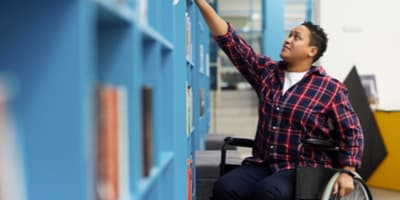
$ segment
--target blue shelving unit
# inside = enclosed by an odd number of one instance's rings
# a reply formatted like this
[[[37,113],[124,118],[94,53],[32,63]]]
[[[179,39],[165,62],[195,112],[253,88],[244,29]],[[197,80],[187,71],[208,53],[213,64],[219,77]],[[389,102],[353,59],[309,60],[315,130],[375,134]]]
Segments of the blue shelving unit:
[[[262,11],[262,19],[263,25],[262,23],[263,39],[263,54],[269,55],[273,60],[279,60],[279,53],[284,40],[284,8],[285,0],[263,0],[262,3],[263,8]]]
[[[97,88],[100,84],[124,89],[126,105],[125,115],[127,139],[123,165],[126,169],[124,181],[120,187],[120,199],[126,200],[195,199],[195,190],[187,187],[195,188],[194,150],[205,148],[203,140],[208,131],[210,118],[209,105],[209,32],[192,0],[169,1],[149,0],[62,0],[42,2],[34,1],[1,1],[0,6],[0,73],[11,76],[15,85],[15,96],[9,105],[14,113],[19,139],[18,144],[23,153],[25,181],[28,200],[77,200],[96,199],[96,169],[96,153],[98,134]],[[151,88],[152,92],[151,106],[152,114],[151,160],[152,165],[148,175],[143,175],[143,112],[142,91],[144,87]],[[192,59],[187,59],[186,30],[186,13],[190,18]],[[187,133],[187,86],[191,87],[191,130]],[[188,173],[191,169],[193,182],[189,182]],[[192,166],[188,166],[188,160],[193,160]]]
[[[210,34],[208,28],[199,11],[192,0],[186,0],[186,15],[188,15],[190,19],[190,35],[192,45],[190,58],[187,58],[186,66],[187,74],[186,84],[190,87],[192,99],[191,102],[191,116],[192,120],[191,127],[187,137],[187,143],[188,149],[187,154],[187,158],[191,160],[192,165],[190,166],[193,175],[192,190],[192,199],[195,199],[196,195],[195,187],[195,150],[205,149],[204,139],[209,130],[209,126],[210,114],[209,110],[210,104],[210,98],[209,94],[210,90],[209,65]]]

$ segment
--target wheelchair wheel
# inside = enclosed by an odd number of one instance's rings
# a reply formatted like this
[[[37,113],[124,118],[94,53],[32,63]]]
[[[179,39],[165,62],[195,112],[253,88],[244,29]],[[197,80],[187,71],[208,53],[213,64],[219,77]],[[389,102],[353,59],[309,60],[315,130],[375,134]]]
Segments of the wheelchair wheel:
[[[338,194],[333,194],[333,190],[334,184],[336,180],[340,174],[340,172],[338,172],[331,178],[326,187],[324,192],[323,193],[321,200],[372,200],[372,196],[368,188],[365,183],[362,179],[357,173],[355,177],[354,178],[354,191],[348,195],[344,197],[340,198]]]

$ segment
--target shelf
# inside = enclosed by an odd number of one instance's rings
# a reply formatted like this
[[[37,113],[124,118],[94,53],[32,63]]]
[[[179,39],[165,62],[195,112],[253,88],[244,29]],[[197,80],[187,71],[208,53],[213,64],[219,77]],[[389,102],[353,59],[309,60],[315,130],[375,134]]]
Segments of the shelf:
[[[194,0],[185,0],[187,1],[187,5],[191,5],[194,4]]]
[[[188,136],[190,137],[191,135],[195,135],[194,134],[196,130],[197,129],[193,126],[192,125],[190,132],[190,134]]]
[[[200,32],[204,32],[205,30],[205,26],[202,24],[204,23],[198,22]]]
[[[131,23],[132,20],[134,16],[134,13],[132,9],[126,4],[119,4],[109,0],[95,0],[97,10],[99,19],[100,22],[119,23]]]
[[[16,81],[10,84],[18,89],[8,107],[12,109],[12,124],[22,140],[16,141],[21,153],[24,186],[30,189],[25,199],[58,200],[73,200],[94,199],[101,196],[105,199],[138,200],[186,199],[196,186],[194,165],[188,165],[187,161],[194,157],[194,151],[204,148],[202,136],[208,132],[209,111],[205,110],[205,115],[200,118],[199,111],[200,88],[209,88],[209,78],[203,76],[204,66],[208,67],[209,31],[201,17],[194,0],[88,0],[84,1],[52,1],[42,5],[32,1],[9,1],[0,5],[0,24],[6,25],[7,31],[0,35],[0,51],[2,56],[0,75]],[[119,166],[104,165],[103,160],[111,161]],[[188,31],[192,33],[189,41],[185,40]],[[208,90],[204,90],[204,96],[209,97]],[[59,110],[64,115],[55,117]],[[185,121],[190,115],[190,125]],[[189,182],[189,174],[194,182]],[[50,36],[43,33],[53,32]],[[65,174],[61,180],[59,174]]]
[[[146,24],[140,23],[142,24],[139,24],[140,29],[143,33],[145,38],[157,41],[158,42],[162,45],[163,50],[172,50],[174,49],[174,45],[167,39],[158,32],[148,25]]]
[[[160,166],[154,166],[151,171],[149,177],[143,178],[145,179],[140,180],[139,185],[139,191],[142,193],[144,193],[149,190],[161,175],[167,168],[168,166],[172,164],[174,158],[174,154],[171,152],[162,152],[160,156],[161,162],[160,161]]]
[[[191,66],[189,67],[192,68],[194,67],[194,63],[186,58],[186,59],[187,66]]]

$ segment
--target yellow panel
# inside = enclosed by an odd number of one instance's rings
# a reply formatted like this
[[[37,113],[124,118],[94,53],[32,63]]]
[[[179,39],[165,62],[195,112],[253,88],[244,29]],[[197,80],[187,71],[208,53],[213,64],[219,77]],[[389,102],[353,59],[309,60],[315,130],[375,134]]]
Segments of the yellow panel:
[[[388,152],[387,156],[383,162],[379,166],[369,179],[368,182],[369,185],[373,186],[387,189],[400,190],[400,112],[390,112],[378,111],[374,113],[378,126]]]

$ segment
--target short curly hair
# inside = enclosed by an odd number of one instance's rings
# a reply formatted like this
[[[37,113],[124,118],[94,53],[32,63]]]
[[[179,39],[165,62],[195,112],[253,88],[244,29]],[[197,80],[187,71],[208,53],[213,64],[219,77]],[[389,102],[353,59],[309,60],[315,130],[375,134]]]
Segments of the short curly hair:
[[[313,62],[317,61],[324,53],[326,51],[327,47],[328,39],[327,35],[324,31],[320,26],[308,21],[304,22],[301,25],[305,26],[310,32],[310,44],[317,47],[318,51],[314,58],[313,57]]]

